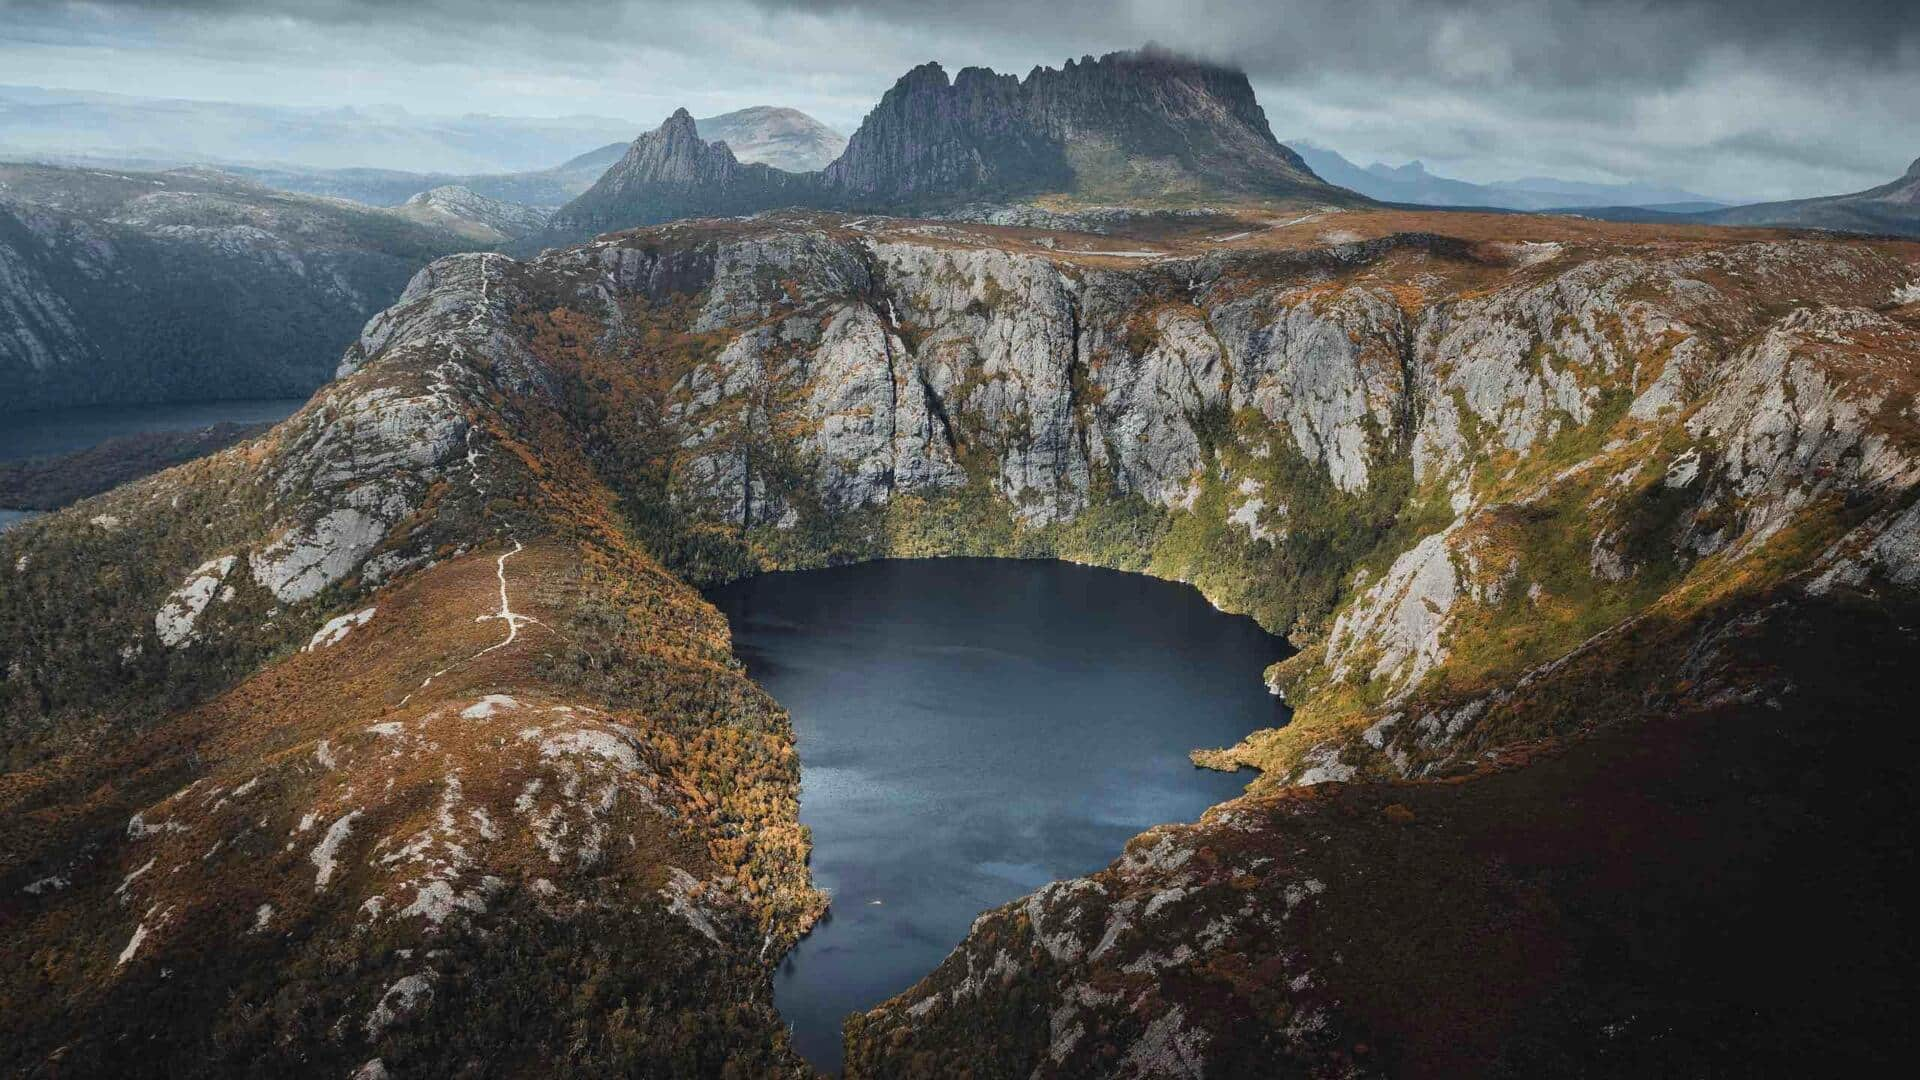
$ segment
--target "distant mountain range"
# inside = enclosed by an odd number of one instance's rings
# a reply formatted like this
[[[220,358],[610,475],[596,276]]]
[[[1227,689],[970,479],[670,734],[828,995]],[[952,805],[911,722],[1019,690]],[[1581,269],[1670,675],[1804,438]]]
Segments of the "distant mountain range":
[[[552,209],[580,195],[622,157],[639,124],[594,116],[546,121],[474,115],[455,119],[417,116],[399,108],[311,110],[141,98],[27,87],[0,87],[0,159],[151,172],[203,164],[279,190],[343,198],[376,206],[397,206],[434,187],[459,186],[490,199]],[[798,171],[821,169],[843,151],[846,138],[802,111],[774,106],[756,106],[699,120],[709,138],[726,141],[738,159]]]
[[[1840,195],[1729,207],[1703,212],[1661,212],[1647,208],[1618,206],[1581,210],[1584,215],[1610,220],[1725,225],[1798,227],[1905,236],[1920,236],[1920,159],[1916,159],[1900,178],[1864,191]]]
[[[1288,143],[1321,178],[1380,201],[1421,205],[1539,210],[1596,206],[1654,206],[1677,211],[1706,211],[1727,205],[1698,194],[1679,189],[1640,183],[1606,184],[1536,177],[1479,184],[1433,174],[1418,160],[1396,167],[1377,162],[1363,168],[1335,151],[1298,138]]]
[[[1252,198],[1353,204],[1364,200],[1323,180],[1295,153],[1276,140],[1243,72],[1149,49],[1070,61],[1059,69],[1035,68],[1025,79],[969,67],[952,79],[934,62],[915,68],[896,82],[849,140],[843,153],[819,171],[795,172],[748,160],[683,109],[636,141],[594,186],[555,215],[555,236],[578,236],[683,217],[739,214],[785,206],[921,212],[957,203],[1063,193],[1089,200],[1175,202]]]

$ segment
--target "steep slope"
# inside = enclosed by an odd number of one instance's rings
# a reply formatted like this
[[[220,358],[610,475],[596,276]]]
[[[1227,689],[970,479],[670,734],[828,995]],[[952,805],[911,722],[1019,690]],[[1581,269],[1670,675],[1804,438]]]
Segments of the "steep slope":
[[[895,83],[852,135],[844,154],[824,170],[823,181],[837,196],[861,204],[902,205],[958,195],[1003,196],[1022,192],[1064,190],[1073,182],[1064,147],[1028,118],[1021,80],[979,68],[963,69],[953,82],[936,62],[914,68]]]
[[[1066,63],[1061,69],[1036,68],[1022,84],[1028,121],[1063,146],[1075,173],[1073,192],[1091,197],[1235,194],[1337,200],[1350,195],[1318,179],[1295,152],[1277,142],[1243,72],[1151,48]]]
[[[790,731],[728,655],[725,627],[683,582],[882,555],[1062,556],[1184,580],[1305,646],[1270,676],[1296,706],[1295,722],[1205,760],[1262,769],[1248,796],[1137,840],[1114,868],[987,914],[944,967],[849,1028],[848,1060],[860,1075],[1598,1074],[1791,1072],[1896,1058],[1914,969],[1901,895],[1915,756],[1897,690],[1916,659],[1920,247],[1488,215],[1351,212],[1121,238],[810,214],[673,225],[604,238],[527,262],[463,255],[429,266],[347,352],[340,384],[266,438],[16,528],[0,539],[0,659],[6,666],[0,942],[7,1063],[143,1073],[311,1068],[634,1070],[700,1076],[797,1070],[766,992],[772,966],[821,905],[806,884]]]
[[[937,63],[922,64],[896,82],[848,141],[844,152],[818,174],[758,171],[702,140],[684,109],[660,129],[636,141],[626,158],[587,193],[556,215],[556,235],[574,235],[688,217],[721,216],[779,207],[928,211],[962,204],[1062,193],[1084,200],[1123,200],[1181,204],[1205,199],[1307,201],[1349,206],[1363,200],[1316,177],[1299,156],[1276,141],[1243,73],[1149,49],[1070,61],[1060,69],[1035,68],[1024,80],[981,68],[965,68],[952,81]]]
[[[379,210],[279,193],[202,170],[147,174],[0,165],[0,412],[83,404],[301,395],[325,381],[340,353],[366,318],[392,301],[413,273],[432,258],[484,242]]]
[[[821,202],[820,186],[812,174],[790,174],[763,164],[741,164],[724,143],[709,143],[700,138],[694,118],[684,109],[679,109],[658,129],[635,140],[624,155],[590,189],[557,212],[552,225],[557,234],[590,234],[687,217],[739,215],[781,205],[808,205]]]
[[[4,888],[4,1055],[8,1071],[44,1067],[124,1074],[455,1071],[474,1061],[517,1072],[614,1071],[662,1075],[788,1075],[802,1072],[771,1009],[767,965],[822,906],[804,882],[805,836],[793,820],[796,767],[784,715],[742,676],[717,613],[623,538],[554,401],[552,383],[505,323],[536,294],[507,259],[469,256],[435,265],[372,330],[383,355],[262,440],[132,485],[8,538],[9,575],[0,590],[6,665]],[[71,604],[93,607],[92,630],[39,613]],[[116,580],[71,593],[83,564]]]

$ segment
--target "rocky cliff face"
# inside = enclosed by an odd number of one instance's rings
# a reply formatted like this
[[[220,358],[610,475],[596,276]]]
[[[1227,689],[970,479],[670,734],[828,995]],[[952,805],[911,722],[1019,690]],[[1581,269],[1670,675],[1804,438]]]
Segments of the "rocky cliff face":
[[[858,203],[903,205],[962,194],[985,196],[1067,189],[1073,178],[1061,143],[1027,117],[1021,80],[980,68],[966,68],[952,82],[939,64],[929,63],[914,69],[896,82],[851,137],[846,151],[825,170],[823,180],[840,198]]]
[[[636,142],[627,159],[557,217],[558,226],[579,233],[690,217],[738,214],[781,206],[869,210],[930,209],[1058,192],[1089,199],[1275,198],[1352,204],[1358,197],[1320,181],[1296,154],[1276,141],[1243,73],[1151,50],[1070,61],[1060,70],[1037,68],[1025,79],[967,67],[951,80],[937,63],[922,64],[898,80],[848,141],[844,151],[818,174],[758,173],[700,142],[683,110],[667,127]]]
[[[825,181],[845,201],[887,204],[926,203],[937,197],[1017,195],[1063,190],[1088,197],[1162,197],[1205,194],[1339,198],[1343,193],[1319,180],[1296,154],[1276,141],[1243,73],[1148,49],[1068,62],[1060,69],[1036,68],[1023,80],[977,68],[964,69],[950,82],[938,64],[921,65],[898,81],[849,141],[847,152],[826,170]]]
[[[158,1069],[216,1051],[235,1069],[298,1060],[444,1071],[511,1046],[529,1068],[633,1068],[682,1073],[796,1069],[765,994],[770,967],[812,917],[786,725],[727,655],[724,626],[681,582],[881,555],[1063,556],[1190,581],[1304,646],[1269,676],[1297,708],[1293,723],[1202,760],[1261,769],[1250,795],[1135,841],[1113,867],[986,914],[943,968],[850,1027],[848,1065],[857,1075],[1129,1075],[1712,1071],[1883,1061],[1913,966],[1833,963],[1901,943],[1894,886],[1912,856],[1882,824],[1910,810],[1912,745],[1898,708],[1915,641],[1920,253],[1913,246],[1709,232],[1651,237],[1627,227],[1536,219],[1348,213],[1122,238],[816,215],[660,226],[516,261],[471,255],[435,262],[348,349],[339,385],[266,439],[15,528],[0,543],[10,821],[31,821],[2,851],[4,981],[47,988],[1,1012],[15,1059]],[[157,992],[206,1022],[153,1033],[130,1003]],[[274,1006],[274,975],[326,990],[304,1011]],[[209,940],[244,943],[220,971],[182,959]]]
[[[35,166],[3,166],[0,174],[0,411],[85,404],[304,395],[322,383],[358,326],[393,299],[411,274],[434,257],[482,243],[438,225],[422,225],[388,212],[270,191],[217,174],[188,170],[162,174],[116,173]]]

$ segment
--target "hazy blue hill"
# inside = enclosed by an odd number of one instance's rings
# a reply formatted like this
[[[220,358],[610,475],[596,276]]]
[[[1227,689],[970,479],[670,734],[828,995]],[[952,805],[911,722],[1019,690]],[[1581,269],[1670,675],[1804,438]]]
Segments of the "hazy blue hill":
[[[1395,167],[1378,162],[1363,168],[1335,151],[1306,140],[1294,140],[1289,143],[1322,178],[1382,201],[1423,205],[1502,208],[1524,210],[1590,206],[1682,205],[1690,209],[1710,209],[1726,205],[1698,194],[1657,185],[1637,183],[1610,184],[1537,177],[1480,184],[1432,174],[1419,160]]]

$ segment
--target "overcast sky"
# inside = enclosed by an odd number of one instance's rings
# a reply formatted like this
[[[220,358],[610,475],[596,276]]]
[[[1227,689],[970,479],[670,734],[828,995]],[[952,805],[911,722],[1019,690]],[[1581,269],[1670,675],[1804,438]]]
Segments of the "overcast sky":
[[[1246,68],[1278,137],[1307,137],[1360,162],[1424,159],[1434,170],[1478,181],[1533,175],[1668,183],[1718,197],[1780,198],[1860,189],[1897,177],[1920,149],[1920,0],[945,0],[732,0],[678,4],[641,0],[0,0],[0,82],[194,98],[299,105],[401,104],[418,112],[617,116],[649,128],[680,104],[702,115],[754,104],[791,104],[848,133],[896,76],[925,59],[1016,72],[1151,41]]]

